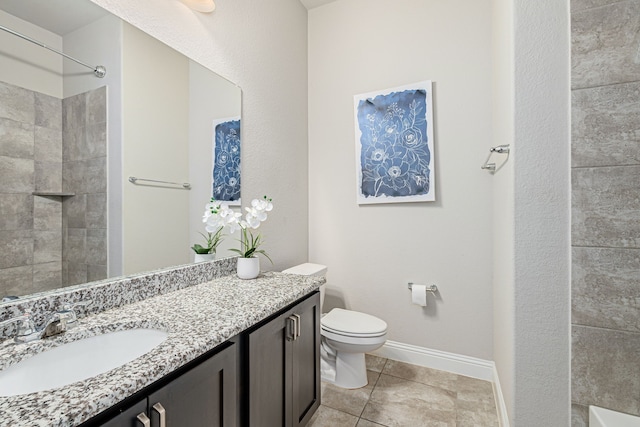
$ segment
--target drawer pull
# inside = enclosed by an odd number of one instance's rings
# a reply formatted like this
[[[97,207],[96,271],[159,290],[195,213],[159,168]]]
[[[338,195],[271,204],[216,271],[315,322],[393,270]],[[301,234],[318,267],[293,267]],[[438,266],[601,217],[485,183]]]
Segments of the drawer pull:
[[[160,419],[160,427],[166,427],[166,412],[164,408],[160,403],[157,403],[153,405],[152,409],[156,411],[159,415]]]
[[[142,423],[142,427],[150,427],[151,425],[150,419],[147,416],[143,411],[142,413],[138,414],[136,418],[137,418],[138,422],[135,424],[139,425],[139,423]]]

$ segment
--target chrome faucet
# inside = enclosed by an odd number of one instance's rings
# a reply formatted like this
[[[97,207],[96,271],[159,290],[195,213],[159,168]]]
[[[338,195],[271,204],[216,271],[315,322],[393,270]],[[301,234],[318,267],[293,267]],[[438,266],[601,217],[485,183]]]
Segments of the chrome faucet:
[[[17,322],[17,333],[14,339],[14,343],[24,343],[60,334],[76,326],[77,322],[77,315],[75,311],[75,307],[91,305],[91,301],[82,301],[72,304],[65,304],[62,309],[53,313],[47,317],[47,319],[42,326],[38,328],[33,320],[31,312],[27,310],[21,315],[0,322],[0,327]]]

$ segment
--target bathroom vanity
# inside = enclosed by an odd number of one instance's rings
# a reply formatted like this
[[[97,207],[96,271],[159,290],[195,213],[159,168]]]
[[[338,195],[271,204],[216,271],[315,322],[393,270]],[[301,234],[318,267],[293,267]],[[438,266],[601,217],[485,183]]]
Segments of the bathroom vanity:
[[[256,280],[241,280],[233,275],[223,276],[207,282],[166,293],[81,318],[77,327],[59,336],[24,344],[13,344],[6,341],[0,344],[0,370],[31,354],[35,354],[71,341],[115,331],[139,328],[161,329],[169,334],[166,340],[141,357],[105,373],[55,389],[0,398],[0,426],[163,426],[162,420],[169,426],[305,426],[320,403],[320,301],[318,289],[325,279],[267,272]]]

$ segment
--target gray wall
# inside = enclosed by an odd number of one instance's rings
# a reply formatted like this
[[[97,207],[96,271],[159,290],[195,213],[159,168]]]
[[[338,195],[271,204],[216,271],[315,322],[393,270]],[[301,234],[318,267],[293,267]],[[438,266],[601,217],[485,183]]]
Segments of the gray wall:
[[[572,0],[572,188],[572,390],[573,426],[587,425],[588,405],[600,406],[636,415],[640,415],[640,249],[640,64],[638,60],[638,47],[640,43],[640,0],[619,1],[609,0]]]

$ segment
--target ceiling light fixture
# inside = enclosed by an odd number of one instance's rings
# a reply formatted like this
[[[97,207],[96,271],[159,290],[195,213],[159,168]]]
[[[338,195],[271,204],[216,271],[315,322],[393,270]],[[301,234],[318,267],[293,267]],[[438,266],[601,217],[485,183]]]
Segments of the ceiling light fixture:
[[[180,0],[192,9],[200,12],[207,13],[213,12],[215,9],[215,4],[213,0]]]

